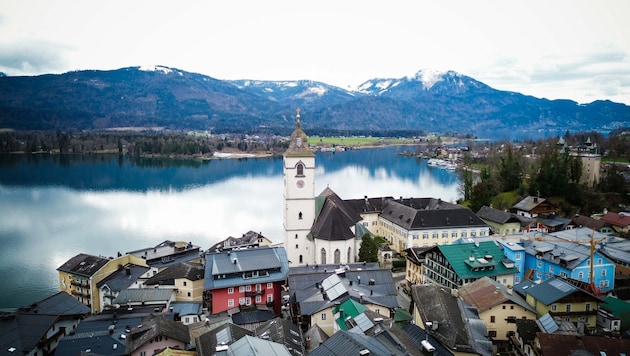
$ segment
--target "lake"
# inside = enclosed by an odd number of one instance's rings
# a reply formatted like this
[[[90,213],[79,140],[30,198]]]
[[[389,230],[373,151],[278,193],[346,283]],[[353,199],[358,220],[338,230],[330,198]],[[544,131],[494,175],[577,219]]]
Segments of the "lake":
[[[62,156],[58,155],[0,155],[0,308],[23,306],[42,299],[58,291],[58,275],[56,268],[78,253],[108,256],[156,245],[165,240],[189,241],[205,249],[230,236],[239,236],[250,230],[256,231],[276,242],[283,242],[283,182],[281,157],[197,160],[153,159],[113,155]],[[460,196],[460,181],[456,173],[428,166],[425,160],[398,155],[410,147],[388,147],[331,153],[316,153],[316,194],[328,186],[343,199],[389,196],[398,197],[433,197],[454,203]]]

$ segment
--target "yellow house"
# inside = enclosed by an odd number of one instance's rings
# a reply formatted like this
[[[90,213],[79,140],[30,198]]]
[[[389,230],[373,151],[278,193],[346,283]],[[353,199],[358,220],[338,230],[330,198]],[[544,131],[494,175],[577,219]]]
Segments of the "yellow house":
[[[131,255],[125,255],[115,258],[107,258],[100,256],[96,256],[85,254],[78,254],[57,268],[59,275],[59,290],[67,293],[75,297],[81,302],[90,307],[93,313],[98,313],[101,309],[101,300],[97,284],[122,267],[131,264],[148,267],[144,259]]]
[[[194,262],[182,262],[170,266],[164,269],[144,282],[145,286],[152,286],[158,288],[167,288],[177,290],[176,297],[176,301],[185,302],[202,302],[203,298],[204,282],[205,269],[202,264]]]
[[[559,317],[566,321],[570,321],[576,323],[580,322],[585,324],[589,328],[596,328],[596,314],[601,300],[595,296],[561,278],[554,277],[537,284],[529,280],[525,281],[514,287],[514,290],[526,298],[527,303],[535,310],[538,315],[550,314],[553,317]]]
[[[507,341],[510,335],[516,334],[516,320],[529,319],[534,321],[537,317],[537,313],[523,298],[513,292],[505,286],[487,277],[482,278],[464,286],[458,290],[458,294],[464,301],[477,309],[479,316],[485,323],[488,332],[488,336],[494,341]]]
[[[507,212],[485,206],[482,206],[476,215],[480,217],[484,222],[490,226],[492,233],[503,236],[517,234],[521,229],[520,220],[517,219],[515,215]]]

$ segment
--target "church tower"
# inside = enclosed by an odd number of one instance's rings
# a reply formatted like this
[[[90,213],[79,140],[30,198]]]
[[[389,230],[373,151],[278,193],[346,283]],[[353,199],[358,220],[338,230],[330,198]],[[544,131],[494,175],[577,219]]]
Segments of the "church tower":
[[[296,118],[296,126],[290,138],[289,146],[283,156],[284,194],[284,214],[285,248],[289,260],[293,266],[313,264],[315,257],[312,240],[308,237],[315,218],[315,156],[309,146],[307,136],[301,127],[300,112],[298,108]]]

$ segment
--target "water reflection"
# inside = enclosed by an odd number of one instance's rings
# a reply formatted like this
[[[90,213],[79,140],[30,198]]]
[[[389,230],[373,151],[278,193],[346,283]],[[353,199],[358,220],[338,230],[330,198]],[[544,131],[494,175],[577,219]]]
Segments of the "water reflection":
[[[189,241],[205,249],[229,236],[237,236],[250,230],[258,231],[275,242],[283,241],[283,195],[281,159],[215,161],[197,166],[155,167],[122,163],[116,157],[110,160],[73,162],[66,166],[59,162],[40,160],[35,165],[21,161],[0,168],[0,272],[0,307],[21,306],[43,298],[57,291],[57,267],[77,253],[111,256],[124,252],[155,245],[167,239]],[[453,202],[458,198],[458,179],[454,174],[430,169],[423,163],[386,154],[375,155],[366,150],[374,164],[369,164],[359,152],[322,155],[317,157],[316,194],[329,186],[344,199],[385,196],[434,197]]]

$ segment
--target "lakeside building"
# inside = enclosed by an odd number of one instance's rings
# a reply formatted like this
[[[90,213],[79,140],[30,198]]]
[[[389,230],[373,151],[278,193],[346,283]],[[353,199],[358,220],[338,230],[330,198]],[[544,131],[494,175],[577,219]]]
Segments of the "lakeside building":
[[[240,306],[247,306],[256,305],[272,309],[275,314],[279,314],[281,306],[281,291],[289,270],[289,263],[284,247],[260,247],[250,249],[230,250],[217,253],[206,253],[205,258],[206,262],[205,269],[203,300],[204,306],[210,314],[217,314],[232,311],[238,311]]]
[[[425,284],[429,283],[444,286],[452,289],[456,289],[473,282],[483,277],[488,277],[508,287],[514,286],[514,275],[518,272],[513,261],[506,258],[500,246],[495,241],[488,240],[484,241],[464,242],[448,245],[437,245],[424,250],[416,249],[408,256],[407,265],[418,264],[417,268],[420,272],[420,281],[416,274],[407,274],[408,282],[418,284]]]
[[[81,253],[73,257],[57,268],[59,275],[59,290],[67,293],[73,296],[86,305],[91,308],[93,314],[101,311],[104,306],[100,303],[104,300],[100,295],[98,284],[115,272],[127,266],[135,265],[138,266],[148,267],[144,259],[131,255],[123,255],[116,258],[108,258]]]

